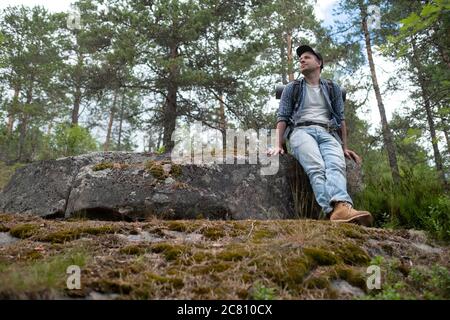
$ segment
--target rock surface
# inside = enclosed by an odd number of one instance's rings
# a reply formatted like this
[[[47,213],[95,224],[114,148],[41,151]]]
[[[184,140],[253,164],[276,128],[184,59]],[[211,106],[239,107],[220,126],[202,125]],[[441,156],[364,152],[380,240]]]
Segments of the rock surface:
[[[0,195],[0,212],[15,213],[29,213],[45,217],[70,217],[75,214],[98,219],[118,219],[139,220],[154,216],[166,219],[193,219],[198,218],[221,219],[282,219],[300,217],[318,217],[320,209],[316,203],[306,175],[293,157],[286,155],[279,157],[279,170],[274,175],[261,175],[261,164],[244,164],[198,165],[188,164],[178,165],[171,162],[169,155],[163,155],[123,152],[101,152],[78,156],[46,161],[36,162],[17,170],[13,177]],[[349,192],[353,194],[361,189],[361,178],[360,169],[354,162],[347,162]]]

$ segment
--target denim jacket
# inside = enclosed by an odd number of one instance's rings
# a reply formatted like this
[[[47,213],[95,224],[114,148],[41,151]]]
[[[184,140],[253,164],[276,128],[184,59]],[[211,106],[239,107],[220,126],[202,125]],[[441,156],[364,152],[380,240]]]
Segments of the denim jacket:
[[[299,94],[299,98],[296,106],[292,107],[292,98],[294,86],[294,82],[293,81],[287,84],[282,93],[282,94],[277,115],[277,122],[284,121],[289,125],[296,125],[301,121],[300,116],[300,112],[304,107],[306,91],[305,89],[306,85],[306,82],[303,77],[300,81]],[[320,79],[320,88],[324,95],[325,102],[330,111],[331,117],[329,125],[333,129],[338,129],[341,125],[341,121],[345,119],[344,114],[344,105],[340,86],[333,82],[334,97],[335,101],[332,103],[328,93],[328,84],[326,80]]]

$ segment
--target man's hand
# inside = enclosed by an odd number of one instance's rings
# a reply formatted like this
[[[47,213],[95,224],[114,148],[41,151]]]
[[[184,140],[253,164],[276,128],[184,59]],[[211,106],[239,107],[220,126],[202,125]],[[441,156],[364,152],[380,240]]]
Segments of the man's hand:
[[[362,163],[362,160],[360,156],[359,156],[353,151],[349,149],[344,149],[344,155],[349,159],[351,159],[355,161],[358,165]]]
[[[281,147],[276,147],[272,149],[271,149],[268,151],[268,155],[271,156],[280,154],[284,154],[285,152],[283,148]]]

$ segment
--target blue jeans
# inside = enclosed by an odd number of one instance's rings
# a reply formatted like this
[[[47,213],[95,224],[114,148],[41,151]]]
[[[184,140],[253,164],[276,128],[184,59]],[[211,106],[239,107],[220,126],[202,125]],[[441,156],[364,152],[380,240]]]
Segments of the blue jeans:
[[[329,214],[333,209],[333,203],[339,201],[344,201],[353,204],[352,200],[347,192],[346,169],[346,163],[341,144],[324,128],[315,125],[304,127],[296,127],[292,133],[289,140],[290,150],[293,155],[299,162],[308,176],[317,201],[322,208],[325,214]]]

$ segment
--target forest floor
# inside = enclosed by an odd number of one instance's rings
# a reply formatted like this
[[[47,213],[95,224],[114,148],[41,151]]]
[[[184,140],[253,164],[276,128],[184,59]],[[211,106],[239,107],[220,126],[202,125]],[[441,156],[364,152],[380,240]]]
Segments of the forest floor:
[[[65,220],[51,220],[29,215],[0,214],[0,299],[450,299],[449,246],[431,241],[422,231],[378,229],[313,220],[251,220],[237,221],[181,220],[172,221],[152,219],[140,222],[108,221],[97,221],[80,218]],[[381,275],[377,290],[377,271]]]

